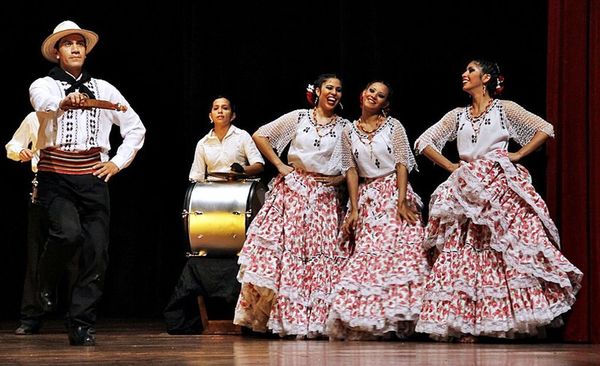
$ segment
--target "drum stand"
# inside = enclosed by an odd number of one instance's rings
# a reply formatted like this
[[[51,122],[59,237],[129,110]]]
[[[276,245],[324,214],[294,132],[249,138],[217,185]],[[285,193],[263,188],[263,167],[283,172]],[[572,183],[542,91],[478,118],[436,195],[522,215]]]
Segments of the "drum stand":
[[[243,333],[240,326],[233,324],[232,319],[226,320],[228,319],[209,320],[205,301],[203,295],[198,295],[197,298],[200,320],[202,325],[202,330],[201,334],[210,335],[239,335]],[[186,257],[206,257],[207,255],[206,251],[200,250],[201,251],[189,252],[186,253]]]
[[[236,258],[229,258],[205,256],[190,256],[187,260],[181,271],[180,277],[168,303],[163,311],[167,325],[168,334],[242,334],[242,328],[233,325],[235,309],[240,290],[240,284],[237,280],[236,276],[239,270]]]
[[[236,325],[230,320],[209,320],[207,311],[206,310],[206,303],[204,300],[204,296],[198,295],[197,299],[198,303],[198,310],[200,313],[200,321],[202,324],[202,334],[221,335],[235,335],[242,334],[242,327]],[[186,258],[199,257],[206,257],[207,253],[203,250],[195,252],[189,252],[185,253]]]
[[[200,295],[197,298],[202,326],[202,334],[207,335],[238,335],[242,334],[241,326],[233,324],[232,320],[209,320],[208,317],[204,297]]]

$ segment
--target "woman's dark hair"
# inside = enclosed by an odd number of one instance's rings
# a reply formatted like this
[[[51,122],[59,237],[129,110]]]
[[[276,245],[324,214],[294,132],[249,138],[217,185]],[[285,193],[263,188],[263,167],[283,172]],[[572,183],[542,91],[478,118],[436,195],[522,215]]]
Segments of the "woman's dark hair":
[[[337,79],[341,81],[343,80],[336,74],[332,73],[326,73],[318,76],[318,77],[314,82],[315,88],[320,88],[324,82],[325,83],[327,80],[332,79]]]
[[[209,112],[211,112],[215,100],[223,98],[228,100],[229,102],[232,113],[235,113],[236,111],[236,107],[231,98],[228,96],[224,94],[216,94],[211,100],[209,108]]]
[[[504,87],[504,77],[501,73],[498,63],[484,59],[476,59],[472,61],[479,65],[481,69],[483,74],[490,74],[490,80],[485,85],[485,87],[490,96],[495,97],[499,96],[502,94]]]

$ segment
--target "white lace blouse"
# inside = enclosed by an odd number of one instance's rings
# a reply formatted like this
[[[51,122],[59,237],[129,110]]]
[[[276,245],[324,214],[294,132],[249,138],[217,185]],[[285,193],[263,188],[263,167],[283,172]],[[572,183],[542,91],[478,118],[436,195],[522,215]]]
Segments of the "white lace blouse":
[[[342,169],[344,174],[351,168],[356,167],[359,177],[374,178],[387,175],[395,171],[397,163],[405,166],[409,172],[417,166],[404,128],[398,120],[389,116],[371,136],[371,138],[357,127],[359,122],[355,121],[344,129],[342,141]]]
[[[318,125],[312,116],[311,110],[300,109],[285,114],[273,121],[259,128],[256,133],[259,136],[266,137],[279,155],[291,141],[288,153],[288,163],[293,166],[307,171],[327,175],[341,175],[341,137],[344,126],[349,122],[339,116],[325,126]]]
[[[526,110],[518,104],[511,101],[495,99],[485,114],[478,118],[473,118],[469,111],[469,106],[456,108],[449,112],[438,122],[425,131],[415,142],[415,150],[420,154],[428,145],[440,153],[448,141],[457,140],[457,147],[460,159],[468,162],[482,157],[487,153],[496,149],[507,149],[509,139],[513,139],[522,146],[529,143],[537,131],[541,131],[554,138],[554,131],[552,125],[540,117]]]

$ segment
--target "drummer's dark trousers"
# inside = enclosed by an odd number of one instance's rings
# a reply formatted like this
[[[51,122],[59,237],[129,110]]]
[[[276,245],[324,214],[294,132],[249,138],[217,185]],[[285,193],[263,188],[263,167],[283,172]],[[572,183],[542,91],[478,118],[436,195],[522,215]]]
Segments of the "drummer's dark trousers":
[[[72,175],[41,171],[38,175],[38,201],[46,209],[48,224],[48,236],[39,264],[38,272],[39,287],[41,291],[48,289],[55,292],[59,280],[68,263],[80,247],[80,253],[77,279],[73,285],[67,318],[70,324],[74,326],[79,325],[92,326],[96,323],[97,313],[97,305],[102,295],[104,280],[108,262],[110,206],[109,192],[107,183],[91,174]]]

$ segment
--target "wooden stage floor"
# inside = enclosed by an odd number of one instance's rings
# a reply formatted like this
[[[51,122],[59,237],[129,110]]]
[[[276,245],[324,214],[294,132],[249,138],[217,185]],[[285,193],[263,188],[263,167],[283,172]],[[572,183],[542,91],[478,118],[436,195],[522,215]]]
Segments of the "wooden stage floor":
[[[79,365],[83,364],[104,365],[158,364],[173,365],[283,365],[287,366],[304,365],[316,366],[325,365],[363,365],[367,366],[388,365],[485,365],[520,366],[587,365],[600,365],[600,345],[576,344],[523,343],[469,344],[443,343],[423,341],[338,342],[323,340],[299,340],[237,335],[170,335],[166,333],[164,324],[159,320],[123,320],[101,319],[97,327],[97,347],[69,347],[66,333],[60,321],[49,321],[38,335],[17,336],[12,333],[17,322],[0,322],[0,365]]]

